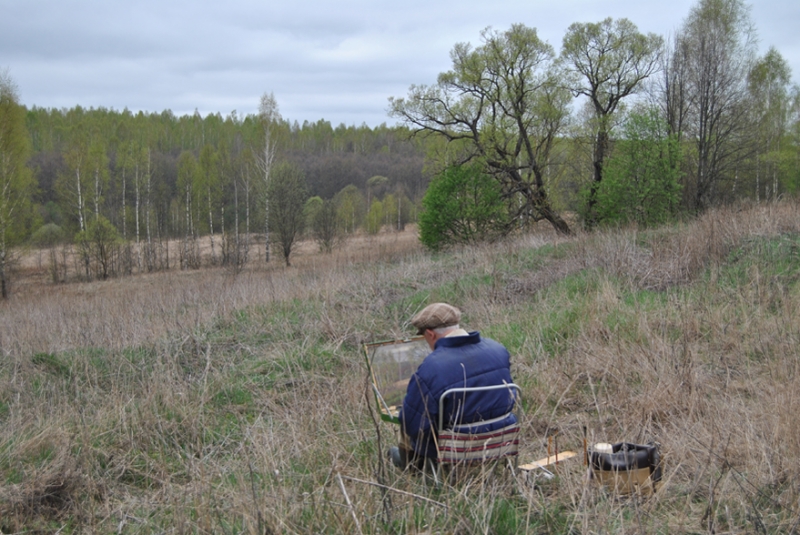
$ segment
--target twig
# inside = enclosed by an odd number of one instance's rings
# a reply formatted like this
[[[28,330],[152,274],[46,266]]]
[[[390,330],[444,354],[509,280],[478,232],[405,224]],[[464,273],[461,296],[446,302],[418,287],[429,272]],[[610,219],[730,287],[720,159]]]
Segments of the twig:
[[[356,482],[374,486],[390,491],[428,502],[446,509],[449,507],[446,504],[412,493],[398,489],[385,485],[348,476],[342,476],[340,473],[336,475],[341,479],[345,479]]]
[[[337,472],[337,478],[339,486],[345,498],[345,499],[355,523],[359,534],[363,534],[356,513],[347,493],[342,480],[342,476]]]

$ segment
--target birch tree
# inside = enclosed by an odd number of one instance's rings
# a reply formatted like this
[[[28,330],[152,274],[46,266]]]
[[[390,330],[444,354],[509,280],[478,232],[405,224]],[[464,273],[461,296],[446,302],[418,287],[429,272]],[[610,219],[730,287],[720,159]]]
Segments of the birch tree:
[[[198,172],[196,159],[190,151],[184,151],[180,156],[178,162],[178,175],[177,186],[183,210],[183,238],[180,251],[180,261],[182,269],[199,267],[199,252],[197,244],[195,226],[193,213],[194,209],[195,187]]]
[[[147,198],[147,191],[149,180],[149,151],[139,144],[134,150],[134,171],[133,180],[135,204],[134,208],[135,224],[135,239],[137,255],[137,269],[141,270],[142,266],[141,225],[141,221],[143,214],[143,206],[144,202]],[[145,212],[144,217],[148,217]]]
[[[353,184],[349,184],[335,195],[333,201],[336,206],[337,214],[341,227],[345,233],[353,234],[360,225],[366,212],[366,202],[364,197],[360,190]]]
[[[94,211],[94,220],[99,220],[101,206],[104,200],[104,195],[109,183],[109,160],[107,154],[105,143],[100,139],[98,135],[94,135],[89,148],[89,153],[90,165],[93,189],[92,192],[92,200]]]
[[[214,216],[217,207],[220,203],[220,195],[219,157],[211,144],[205,144],[200,152],[199,163],[199,175],[200,183],[198,184],[204,198],[204,202],[207,212],[211,252],[211,262],[216,264]]]
[[[783,143],[788,127],[788,120],[790,107],[789,86],[791,79],[791,70],[786,61],[775,48],[771,47],[765,55],[757,60],[749,75],[748,84],[753,106],[754,122],[759,131],[758,154],[756,158],[755,187],[755,196],[757,203],[760,199],[760,192],[763,178],[766,199],[770,190],[772,200],[779,198],[783,155]]]
[[[262,202],[265,212],[264,228],[265,262],[269,263],[270,257],[270,201],[269,197],[271,173],[275,159],[277,140],[276,125],[281,119],[277,102],[272,92],[261,95],[259,107],[259,118],[263,131],[263,138],[261,147],[256,160],[263,182],[262,186],[263,196]]]
[[[144,213],[146,242],[145,253],[145,264],[148,271],[152,271],[155,267],[155,248],[153,243],[152,234],[153,211],[152,208],[152,162],[151,151],[149,147],[144,147],[142,151],[144,163],[144,177],[145,199]]]
[[[134,166],[134,153],[135,149],[134,142],[130,141],[122,145],[117,157],[117,166],[119,170],[120,178],[121,217],[122,239],[127,242],[127,232],[128,228],[127,215],[128,208],[127,201],[128,174]]]
[[[87,197],[91,187],[91,164],[88,152],[88,142],[82,132],[76,132],[64,154],[66,171],[59,176],[56,186],[63,203],[77,220],[78,230],[85,231],[87,222],[86,211]]]

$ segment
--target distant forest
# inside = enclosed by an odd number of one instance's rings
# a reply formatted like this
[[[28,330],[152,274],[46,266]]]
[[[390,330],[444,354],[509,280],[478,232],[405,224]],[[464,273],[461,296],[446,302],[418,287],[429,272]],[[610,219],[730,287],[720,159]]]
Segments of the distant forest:
[[[197,173],[188,179],[194,182],[197,209],[202,209],[203,191],[210,192],[213,216],[218,228],[231,227],[235,218],[234,195],[239,192],[240,219],[261,217],[263,180],[258,161],[265,141],[262,120],[256,115],[238,116],[234,113],[224,117],[219,114],[176,116],[169,111],[151,114],[77,107],[69,110],[34,108],[27,112],[26,124],[32,141],[33,152],[30,162],[39,186],[35,199],[39,207],[39,225],[52,223],[74,232],[80,231],[80,218],[96,211],[110,220],[123,237],[136,236],[136,224],[152,224],[161,236],[179,237],[184,235],[183,216],[185,204],[180,192],[179,159],[184,152],[197,162]],[[400,127],[333,126],[327,121],[300,124],[277,119],[270,129],[277,159],[293,163],[303,171],[310,195],[330,200],[348,186],[355,186],[367,202],[367,181],[374,176],[385,177],[377,193],[381,195],[398,191],[412,200],[420,200],[428,182],[423,176],[424,147],[416,140],[410,139],[408,129]],[[80,188],[84,200],[79,203],[77,197]],[[359,208],[360,217],[367,213],[364,206]],[[253,230],[261,230],[261,226],[251,223]],[[203,225],[204,217],[197,217],[198,224]]]

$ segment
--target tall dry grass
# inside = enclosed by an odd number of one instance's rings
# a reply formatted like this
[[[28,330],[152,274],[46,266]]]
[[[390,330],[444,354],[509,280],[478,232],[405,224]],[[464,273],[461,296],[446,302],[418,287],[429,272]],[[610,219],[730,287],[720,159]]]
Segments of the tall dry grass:
[[[506,533],[793,532],[800,521],[800,435],[797,431],[800,276],[800,207],[789,203],[721,209],[680,226],[644,232],[629,229],[558,238],[544,230],[491,246],[429,256],[412,241],[392,238],[329,256],[307,255],[292,268],[251,269],[235,277],[223,270],[159,274],[98,283],[65,285],[19,294],[0,308],[0,531],[123,533]],[[390,468],[383,452],[395,439],[395,428],[375,421],[360,343],[408,334],[407,322],[416,310],[433,300],[449,300],[463,309],[466,324],[506,344],[514,353],[514,379],[523,386],[523,462],[545,455],[549,436],[564,448],[581,449],[585,426],[591,441],[659,441],[665,457],[665,480],[656,495],[646,500],[615,498],[589,482],[579,461],[564,464],[555,480],[506,475],[444,487]]]

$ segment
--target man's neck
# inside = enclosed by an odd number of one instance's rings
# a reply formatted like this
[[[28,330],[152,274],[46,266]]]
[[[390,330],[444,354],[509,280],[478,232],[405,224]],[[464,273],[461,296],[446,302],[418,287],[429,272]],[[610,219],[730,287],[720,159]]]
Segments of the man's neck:
[[[459,328],[448,332],[443,336],[446,337],[466,336],[470,335],[469,334],[466,330]]]

